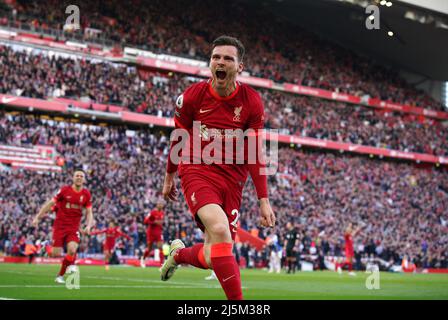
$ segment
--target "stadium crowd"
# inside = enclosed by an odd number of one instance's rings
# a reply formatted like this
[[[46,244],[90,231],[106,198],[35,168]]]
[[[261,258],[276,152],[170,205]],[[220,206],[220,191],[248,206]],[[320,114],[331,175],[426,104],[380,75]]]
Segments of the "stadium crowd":
[[[0,93],[8,93],[13,95],[40,98],[52,98],[63,97],[92,102],[122,106],[132,111],[168,117],[173,117],[175,98],[193,81],[200,80],[178,74],[165,75],[138,69],[126,65],[51,56],[35,52],[16,51],[6,46],[0,46]],[[355,105],[315,98],[284,93],[271,90],[261,90],[267,113],[266,128],[280,129],[284,133],[334,141],[365,145],[405,151],[440,155],[448,155],[448,130],[438,121],[416,116],[382,111]]]
[[[270,198],[278,219],[275,230],[258,229],[258,209],[252,184],[248,183],[244,192],[241,208],[240,227],[256,233],[264,240],[274,232],[283,244],[286,222],[291,221],[297,228],[301,241],[300,252],[303,257],[313,252],[320,256],[343,256],[343,233],[349,222],[365,227],[354,239],[356,253],[360,258],[375,257],[398,265],[405,254],[419,267],[448,267],[448,171],[444,168],[425,167],[407,163],[375,160],[363,157],[290,148],[283,148],[279,153],[278,172],[269,178]],[[21,171],[0,171],[0,250],[7,254],[20,255],[23,244],[28,240],[49,240],[51,235],[52,216],[45,218],[36,230],[29,224],[40,206],[57,191],[60,186],[71,181],[71,172],[76,167],[83,167],[87,173],[87,187],[92,191],[94,214],[97,225],[100,229],[112,218],[133,240],[118,240],[123,255],[138,255],[145,243],[143,218],[159,199],[168,148],[166,133],[147,128],[128,128],[121,126],[102,126],[65,121],[61,122],[33,115],[2,113],[0,119],[0,143],[11,145],[53,144],[65,160],[63,174]],[[165,242],[178,237],[183,239],[187,245],[201,240],[202,235],[193,222],[182,196],[178,202],[168,202],[165,208],[164,233]],[[267,263],[269,247],[257,254],[245,244],[238,244],[237,249],[239,257],[246,257],[249,267],[255,261]],[[80,255],[100,253],[101,236],[82,237]]]
[[[179,1],[153,0],[134,0],[130,2],[116,1],[84,1],[79,4],[81,30],[66,30],[65,37],[76,36],[84,41],[110,40],[121,46],[138,47],[158,53],[168,53],[207,61],[210,53],[209,43],[220,34],[238,34],[248,50],[244,63],[251,75],[271,79],[277,82],[287,82],[366,97],[378,98],[404,104],[444,111],[443,105],[421,90],[414,87],[402,79],[395,70],[381,66],[370,58],[359,56],[350,51],[306,31],[280,18],[273,19],[271,13],[261,5],[253,7],[249,4],[236,1],[217,2],[212,0],[190,0],[187,5]],[[53,29],[63,31],[67,16],[65,9],[72,2],[49,0],[44,7],[39,1],[18,0],[13,2],[13,6],[0,6],[0,25],[8,25],[43,32]]]

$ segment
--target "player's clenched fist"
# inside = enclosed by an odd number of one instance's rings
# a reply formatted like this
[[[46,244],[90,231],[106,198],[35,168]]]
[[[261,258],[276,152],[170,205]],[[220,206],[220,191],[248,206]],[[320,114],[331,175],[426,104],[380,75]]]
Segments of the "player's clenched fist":
[[[162,193],[164,198],[167,200],[170,199],[174,201],[178,200],[177,199],[177,191],[176,186],[174,180],[175,173],[166,173],[164,181]]]
[[[266,198],[262,198],[264,199],[260,199],[261,222],[262,227],[274,227],[275,225],[276,219],[275,214],[274,214],[268,199]]]

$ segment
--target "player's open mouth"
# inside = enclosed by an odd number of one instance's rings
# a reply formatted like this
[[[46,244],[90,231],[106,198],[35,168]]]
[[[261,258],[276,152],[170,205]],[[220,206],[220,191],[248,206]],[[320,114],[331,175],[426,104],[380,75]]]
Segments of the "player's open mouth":
[[[227,74],[226,73],[225,71],[221,70],[217,70],[215,73],[217,78],[220,80],[224,80],[225,79]]]

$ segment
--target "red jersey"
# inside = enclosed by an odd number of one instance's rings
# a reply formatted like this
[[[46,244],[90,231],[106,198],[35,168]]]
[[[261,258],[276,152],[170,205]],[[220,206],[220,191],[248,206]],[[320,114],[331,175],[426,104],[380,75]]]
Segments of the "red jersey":
[[[164,214],[163,210],[160,210],[154,209],[146,216],[144,220],[144,224],[148,225],[147,232],[155,233],[160,232],[162,232],[163,228],[163,226],[154,222],[157,220],[163,220],[164,216]]]
[[[236,151],[236,143],[227,148],[225,141],[236,138],[235,133],[227,133],[225,129],[242,130],[252,129],[257,133],[264,128],[264,109],[260,95],[248,85],[237,82],[235,91],[229,97],[220,97],[211,86],[211,80],[192,84],[177,100],[174,120],[175,127],[187,130],[190,138],[190,163],[186,163],[183,157],[179,166],[179,175],[186,171],[198,168],[225,178],[236,184],[244,185],[249,172],[254,182],[257,192],[258,198],[266,198],[268,194],[266,175],[260,174],[260,168],[265,165],[260,161],[259,157],[255,155],[256,163],[247,164],[247,141],[245,141],[243,165],[236,162],[242,155]],[[220,137],[223,148],[221,155],[213,148],[213,139]],[[166,172],[173,172],[177,171],[177,165],[172,162],[170,153]],[[198,152],[194,140],[200,138],[200,152],[201,160],[197,158]],[[214,163],[208,164],[203,159],[221,159],[221,164]],[[228,154],[233,161],[231,164],[226,164],[224,159]],[[200,121],[200,128],[194,126],[192,121]],[[173,142],[172,149],[177,143]]]
[[[350,233],[346,233],[344,234],[345,244],[345,249],[351,251],[353,251],[353,242],[352,235]]]
[[[62,187],[58,192],[53,199],[57,206],[57,210],[56,217],[54,224],[54,228],[59,228],[71,230],[78,230],[79,228],[82,216],[82,208],[89,208],[92,206],[91,199],[91,195],[89,191],[84,188],[80,192],[75,191],[71,185],[67,185]]]
[[[112,248],[115,246],[115,242],[117,238],[121,237],[125,237],[129,240],[131,239],[128,235],[122,232],[121,231],[119,227],[109,228],[111,227],[104,229],[92,232],[91,235],[95,235],[105,233],[106,235],[105,244],[107,247]]]

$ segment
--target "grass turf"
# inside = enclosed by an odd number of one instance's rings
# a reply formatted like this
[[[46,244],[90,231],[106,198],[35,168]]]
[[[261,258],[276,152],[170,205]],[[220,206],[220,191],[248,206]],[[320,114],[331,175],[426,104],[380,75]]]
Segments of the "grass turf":
[[[205,300],[226,299],[217,279],[209,281],[203,279],[209,275],[209,271],[183,267],[178,270],[171,280],[162,283],[157,267],[143,269],[134,267],[112,266],[108,272],[103,267],[89,266],[80,266],[80,289],[69,289],[53,282],[59,266],[51,265],[0,264],[0,299],[46,299],[65,300],[69,299],[88,300],[102,299],[165,300]],[[365,283],[369,274],[358,272],[356,277],[349,277],[345,271],[342,275],[330,271],[318,272],[299,272],[293,275],[283,274],[269,274],[263,270],[241,270],[244,299],[264,299],[268,300],[281,299],[291,300],[310,299],[448,299],[448,274],[402,274],[380,273],[380,290],[367,290]]]

